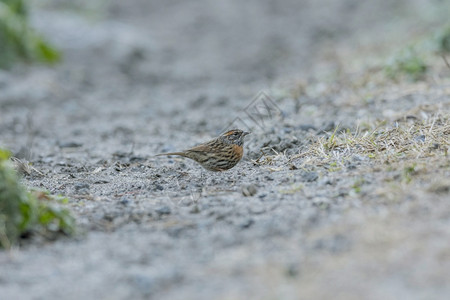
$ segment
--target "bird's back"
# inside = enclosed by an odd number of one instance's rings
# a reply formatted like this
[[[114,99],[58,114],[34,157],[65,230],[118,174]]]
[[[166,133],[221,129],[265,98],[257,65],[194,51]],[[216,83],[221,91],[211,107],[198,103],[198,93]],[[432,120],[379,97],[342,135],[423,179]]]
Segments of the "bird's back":
[[[191,149],[185,151],[185,156],[196,161],[204,167],[205,169],[213,171],[222,171],[227,170],[235,166],[239,162],[242,157],[243,153],[242,147],[234,144],[230,144],[226,143],[220,139],[216,139],[209,142],[202,144]]]

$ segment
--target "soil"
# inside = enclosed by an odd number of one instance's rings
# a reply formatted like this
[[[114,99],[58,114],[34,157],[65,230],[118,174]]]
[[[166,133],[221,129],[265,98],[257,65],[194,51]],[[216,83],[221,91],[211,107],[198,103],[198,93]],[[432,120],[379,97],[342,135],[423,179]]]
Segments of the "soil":
[[[0,146],[10,149],[20,159],[29,160],[38,171],[24,176],[24,184],[66,196],[80,228],[77,238],[61,238],[53,242],[34,239],[13,250],[0,252],[0,293],[2,299],[380,299],[450,299],[450,209],[446,177],[450,178],[448,159],[420,158],[415,162],[432,170],[411,183],[396,183],[404,169],[389,169],[365,156],[353,152],[339,165],[307,163],[305,154],[319,137],[328,137],[339,124],[339,130],[355,131],[361,124],[382,121],[394,123],[398,116],[410,115],[425,104],[448,116],[449,90],[436,83],[393,83],[365,102],[364,95],[345,94],[349,83],[345,75],[447,22],[449,8],[444,3],[421,0],[223,1],[81,1],[47,0],[35,5],[31,16],[33,25],[64,53],[64,60],[56,66],[22,66],[0,73]],[[208,172],[192,161],[176,157],[154,157],[159,153],[182,150],[210,139],[231,126],[252,131],[246,139],[244,158],[234,169],[219,173]],[[260,108],[270,108],[270,114],[257,114]],[[292,94],[295,88],[302,90],[298,97]]]

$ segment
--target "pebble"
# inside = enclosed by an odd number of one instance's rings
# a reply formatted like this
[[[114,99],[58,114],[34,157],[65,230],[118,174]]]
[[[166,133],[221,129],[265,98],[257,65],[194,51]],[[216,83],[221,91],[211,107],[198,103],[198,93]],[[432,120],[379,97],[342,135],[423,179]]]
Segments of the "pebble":
[[[332,121],[330,122],[329,122],[322,127],[319,131],[322,133],[323,132],[333,132],[335,130],[336,126],[334,122]]]
[[[120,200],[120,201],[119,203],[125,206],[129,204],[130,202],[130,200],[128,198],[124,197]]]
[[[138,290],[140,294],[147,297],[151,295],[153,290],[155,286],[154,280],[150,277],[145,275],[137,274],[135,275],[130,276],[130,280],[133,286]]]
[[[253,223],[254,225],[254,220],[251,218],[246,218],[238,224],[239,228],[244,229],[249,228]]]
[[[265,212],[266,212],[266,208],[263,206],[260,205],[256,206],[251,206],[249,209],[249,213],[254,214],[261,214]]]
[[[319,177],[317,172],[308,172],[304,174],[303,173],[302,177],[304,181],[309,182],[313,182],[317,180],[318,178]]]
[[[368,157],[356,154],[352,156],[352,160],[355,162],[366,161],[370,159]]]
[[[425,142],[426,138],[425,135],[417,135],[419,136],[415,136],[414,139],[415,141],[420,142]]]
[[[316,127],[310,124],[302,124],[304,125],[299,125],[297,128],[303,131],[313,130],[315,131],[317,130]]]
[[[286,271],[286,275],[293,278],[298,276],[299,274],[299,266],[296,264],[291,264],[287,266]]]
[[[77,148],[82,146],[84,144],[75,142],[72,141],[68,141],[70,142],[58,142],[58,146],[61,148]]]
[[[332,180],[328,177],[324,177],[322,178],[318,181],[318,185],[321,186],[327,185],[331,185],[333,184]]]
[[[162,206],[160,207],[155,209],[155,212],[159,215],[167,215],[171,214],[171,210],[169,206]]]
[[[82,194],[84,195],[89,194],[90,186],[88,183],[82,182],[74,185],[75,190],[78,194]]]
[[[242,194],[247,197],[248,196],[252,196],[256,194],[257,192],[257,187],[253,184],[249,184],[251,185],[246,185],[242,186]]]

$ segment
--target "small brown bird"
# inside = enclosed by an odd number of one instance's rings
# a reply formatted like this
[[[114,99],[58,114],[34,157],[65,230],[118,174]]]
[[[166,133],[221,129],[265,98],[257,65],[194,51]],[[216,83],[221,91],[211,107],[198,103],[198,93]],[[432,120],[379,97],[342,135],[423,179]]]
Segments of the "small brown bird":
[[[228,131],[216,138],[208,142],[199,145],[187,150],[181,152],[163,153],[155,156],[170,155],[176,155],[186,157],[195,161],[207,170],[214,171],[224,171],[233,168],[241,159],[243,155],[243,147],[244,137],[249,134],[249,132],[245,132],[239,129],[234,129]]]

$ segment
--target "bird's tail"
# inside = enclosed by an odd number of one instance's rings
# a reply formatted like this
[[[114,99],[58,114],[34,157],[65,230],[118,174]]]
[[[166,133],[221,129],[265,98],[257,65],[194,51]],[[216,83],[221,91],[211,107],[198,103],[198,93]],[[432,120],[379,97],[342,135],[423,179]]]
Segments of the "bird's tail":
[[[184,156],[185,158],[186,154],[182,152],[172,152],[170,153],[163,153],[155,155],[156,156],[166,156],[173,155]]]

